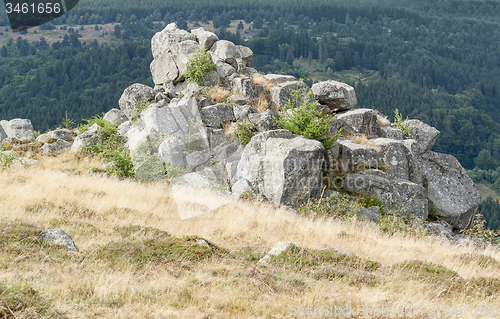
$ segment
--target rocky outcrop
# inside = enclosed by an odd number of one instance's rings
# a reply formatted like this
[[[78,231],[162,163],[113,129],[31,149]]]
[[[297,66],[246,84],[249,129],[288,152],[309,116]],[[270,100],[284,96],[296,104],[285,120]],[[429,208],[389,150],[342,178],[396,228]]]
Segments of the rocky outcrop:
[[[128,119],[132,119],[136,114],[136,108],[138,103],[144,99],[147,101],[153,101],[154,97],[154,93],[153,89],[147,86],[142,84],[137,83],[133,84],[125,89],[119,101],[119,106],[121,110],[126,115]]]
[[[3,136],[5,137],[1,140],[8,138],[14,141],[26,141],[31,142],[35,140],[34,131],[31,121],[27,119],[15,119],[8,121],[4,120],[0,121],[0,125],[2,128],[3,132],[0,132],[0,137]]]
[[[356,107],[357,100],[354,88],[344,83],[339,82],[330,80],[313,84],[311,89],[315,98],[320,102],[318,103],[326,105],[334,111],[348,110]]]
[[[254,136],[244,150],[237,168],[236,180],[245,179],[262,195],[276,204],[291,204],[307,194],[314,197],[321,193],[322,183],[322,169],[324,149],[320,142],[307,139],[301,136],[297,136],[286,130],[274,130],[260,133]]]

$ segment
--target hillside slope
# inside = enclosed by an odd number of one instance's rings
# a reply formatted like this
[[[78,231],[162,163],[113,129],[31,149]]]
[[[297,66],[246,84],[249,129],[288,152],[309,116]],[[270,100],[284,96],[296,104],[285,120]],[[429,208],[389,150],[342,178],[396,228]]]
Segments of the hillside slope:
[[[58,157],[42,157],[40,163],[26,167],[19,163],[0,172],[0,186],[3,190],[0,200],[0,283],[34,288],[43,299],[50,301],[50,307],[45,314],[58,312],[62,318],[289,318],[301,308],[327,307],[340,308],[362,306],[374,308],[408,309],[438,307],[442,317],[458,317],[450,311],[467,311],[459,318],[477,318],[476,311],[488,309],[490,314],[480,318],[493,318],[492,307],[500,303],[499,290],[500,253],[492,247],[479,247],[470,242],[453,243],[406,229],[390,235],[380,229],[395,230],[398,224],[387,221],[384,225],[367,224],[349,218],[345,221],[298,216],[290,210],[277,209],[258,201],[235,201],[207,214],[181,221],[167,184],[151,184],[120,180],[88,173],[86,168],[96,164],[67,153]],[[77,255],[40,242],[37,238],[38,230],[59,227],[71,235],[80,251]],[[293,251],[265,266],[259,266],[258,260],[279,241],[292,241],[319,256],[319,260],[311,259],[307,252]],[[20,318],[22,313],[44,312],[42,303],[11,310]],[[348,251],[352,256],[322,253],[318,249],[336,247]],[[5,292],[0,295],[0,314],[8,304]],[[351,318],[384,318],[359,312]],[[202,238],[211,244],[197,245],[196,238]],[[435,317],[427,313],[410,318],[424,318]]]

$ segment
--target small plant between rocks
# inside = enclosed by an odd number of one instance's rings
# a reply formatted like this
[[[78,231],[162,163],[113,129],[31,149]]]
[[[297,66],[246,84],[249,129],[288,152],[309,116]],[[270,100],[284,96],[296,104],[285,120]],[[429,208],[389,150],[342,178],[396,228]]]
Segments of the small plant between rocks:
[[[184,73],[186,80],[190,83],[196,83],[202,85],[203,78],[206,74],[214,69],[215,65],[212,61],[210,56],[210,52],[204,48],[199,48],[194,55],[190,58],[186,64],[186,70]]]
[[[403,136],[406,140],[406,138],[410,138],[413,134],[413,130],[411,129],[408,117],[404,120],[403,121],[402,116],[399,112],[397,108],[394,110],[395,116],[394,123],[396,127],[396,128],[400,129],[403,133]]]
[[[297,105],[291,100],[289,100],[283,112],[283,115],[276,121],[278,128],[288,130],[295,134],[304,136],[305,138],[317,140],[322,143],[326,151],[332,148],[343,130],[341,129],[333,135],[328,133],[328,132],[334,120],[328,115],[323,115],[321,110],[317,109],[317,102],[312,101],[312,92],[309,90],[308,97],[302,104]],[[300,99],[300,90],[294,90],[292,94],[294,100],[299,101]]]

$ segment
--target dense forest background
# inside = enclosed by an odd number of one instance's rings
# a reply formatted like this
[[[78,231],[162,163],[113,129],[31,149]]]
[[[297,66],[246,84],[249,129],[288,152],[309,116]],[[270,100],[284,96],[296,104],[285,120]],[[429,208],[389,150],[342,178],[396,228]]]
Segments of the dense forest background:
[[[442,133],[433,150],[455,155],[475,181],[488,189],[492,195],[480,207],[490,226],[496,229],[500,226],[494,220],[500,220],[500,206],[496,197],[500,189],[500,14],[500,0],[423,0],[419,1],[365,0],[281,0],[276,1],[164,0],[133,1],[129,0],[81,0],[75,9],[56,20],[43,26],[46,30],[64,28],[68,31],[59,41],[50,44],[44,39],[29,41],[14,35],[0,48],[0,119],[30,118],[37,130],[44,131],[57,125],[66,114],[77,121],[104,112],[116,106],[123,89],[136,82],[153,85],[148,67],[152,59],[149,42],[154,33],[162,29],[163,23],[177,22],[180,28],[211,22],[221,38],[249,46],[255,52],[254,67],[263,72],[292,74],[309,84],[327,78],[339,78],[355,86],[360,107],[375,108],[392,118],[396,108],[405,116],[419,119],[439,129]],[[82,41],[78,32],[80,26],[100,25],[115,22],[113,34],[119,41],[110,42]],[[251,25],[251,36],[245,35],[242,27],[232,32],[227,29],[235,19]],[[7,15],[0,11],[0,27],[5,34],[9,32]]]

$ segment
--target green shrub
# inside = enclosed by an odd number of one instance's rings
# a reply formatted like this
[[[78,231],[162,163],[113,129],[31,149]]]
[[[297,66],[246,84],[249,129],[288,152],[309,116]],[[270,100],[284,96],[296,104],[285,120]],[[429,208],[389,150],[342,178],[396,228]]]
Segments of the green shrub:
[[[81,153],[85,155],[89,155],[112,162],[112,164],[104,170],[107,174],[117,176],[121,178],[128,177],[135,177],[133,166],[131,159],[129,150],[124,146],[122,137],[118,135],[117,129],[115,125],[109,122],[105,121],[99,116],[96,116],[92,119],[86,121],[89,123],[81,128],[85,131],[88,129],[89,125],[96,123],[103,128],[97,132],[95,142],[82,148]]]
[[[408,117],[404,120],[403,121],[402,116],[399,112],[398,109],[395,109],[395,121],[394,123],[398,129],[400,129],[403,133],[403,137],[406,138],[410,138],[413,134],[413,130],[411,129]]]
[[[481,241],[486,244],[489,243],[494,244],[498,244],[499,240],[498,238],[500,235],[500,231],[496,232],[487,228],[486,227],[486,222],[482,214],[476,213],[474,220],[470,228],[462,231],[462,233],[468,235],[477,237]]]
[[[309,139],[319,140],[327,150],[331,149],[339,136],[342,130],[341,128],[337,133],[332,135],[328,133],[333,120],[330,116],[322,114],[322,111],[317,108],[317,104],[315,101],[311,101],[312,92],[308,93],[309,98],[300,105],[295,105],[290,99],[284,110],[284,115],[282,116],[276,121],[278,128],[288,130],[295,134],[301,135]],[[292,95],[295,101],[300,100],[300,90],[294,90]]]
[[[134,114],[131,120],[132,122],[136,122],[140,117],[141,112],[145,109],[150,105],[150,102],[146,99],[148,98],[143,97],[136,105],[136,106],[134,110]]]
[[[2,170],[8,169],[14,163],[15,159],[14,155],[10,154],[5,154],[0,151],[0,165],[2,168]]]
[[[236,127],[235,131],[231,134],[235,137],[244,145],[246,146],[250,141],[252,137],[256,134],[257,130],[257,128],[251,123],[246,119],[243,121],[239,121],[235,123]]]
[[[205,74],[213,70],[216,65],[211,61],[210,54],[205,48],[199,48],[195,54],[189,59],[186,65],[186,70],[184,74],[187,81],[191,83],[197,83],[202,86],[202,81]]]

